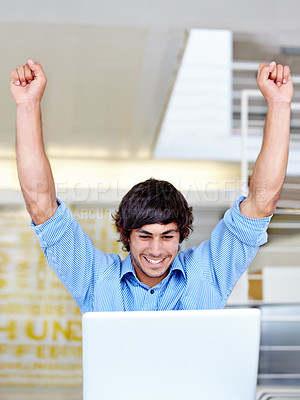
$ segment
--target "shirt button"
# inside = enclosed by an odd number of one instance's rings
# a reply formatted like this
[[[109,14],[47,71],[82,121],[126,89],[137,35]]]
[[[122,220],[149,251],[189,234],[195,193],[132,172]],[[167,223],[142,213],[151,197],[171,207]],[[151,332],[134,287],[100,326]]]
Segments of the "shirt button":
[[[152,288],[150,291],[151,294],[154,294],[154,290]]]

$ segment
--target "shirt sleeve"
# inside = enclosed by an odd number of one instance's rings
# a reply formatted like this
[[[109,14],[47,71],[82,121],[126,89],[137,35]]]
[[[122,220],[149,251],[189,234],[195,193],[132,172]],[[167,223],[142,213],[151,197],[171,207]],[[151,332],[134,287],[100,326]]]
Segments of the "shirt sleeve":
[[[87,236],[64,203],[57,199],[59,206],[55,214],[49,220],[42,224],[36,225],[31,221],[31,225],[36,234],[40,244],[49,264],[75,300],[80,308],[81,312],[92,311],[93,309],[94,292],[95,284],[105,269],[118,261],[118,256],[114,254],[107,254],[99,250],[94,247],[91,239]]]
[[[252,219],[245,216],[240,212],[239,204],[246,198],[241,196],[235,200],[234,206],[225,213],[224,217],[217,225],[214,229],[209,240],[204,242],[199,246],[192,249],[190,256],[196,261],[197,268],[205,279],[217,290],[221,302],[224,304],[238,280],[252,261],[258,250],[259,246],[267,242],[267,231],[268,225],[272,216],[260,219]]]

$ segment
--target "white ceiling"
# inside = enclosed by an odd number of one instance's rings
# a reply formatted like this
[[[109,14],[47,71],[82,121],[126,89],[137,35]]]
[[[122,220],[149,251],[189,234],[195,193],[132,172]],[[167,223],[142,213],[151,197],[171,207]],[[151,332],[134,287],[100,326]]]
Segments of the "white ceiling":
[[[24,62],[30,57],[41,62],[49,79],[43,105],[43,113],[45,140],[51,152],[57,154],[67,152],[84,156],[91,155],[106,157],[149,157],[155,131],[173,79],[173,73],[183,41],[184,31],[173,29],[153,29],[127,26],[115,28],[109,26],[65,25],[14,23],[4,23],[0,26],[2,39],[9,32],[9,47],[6,41],[1,41],[1,54],[6,54],[7,65],[1,67],[7,70],[1,72],[3,89],[0,93],[6,93],[2,98],[2,111],[7,118],[1,118],[0,129],[4,134],[3,145],[10,147],[14,144],[12,125],[14,110],[12,101],[7,102],[7,85],[9,72],[12,67]]]
[[[299,2],[295,0],[288,0],[284,2],[277,0],[270,2],[255,0],[249,2],[234,0],[212,0],[208,1],[194,0],[129,0],[125,1],[119,0],[112,0],[108,2],[103,0],[54,0],[50,1],[36,0],[16,0],[12,3],[2,0],[0,21],[8,22],[28,22],[70,24],[88,24],[106,26],[129,26],[165,28],[170,27],[183,29],[190,28],[206,28],[229,29],[235,32],[263,34],[273,36],[277,39],[283,35],[293,37],[296,43],[295,33],[299,32],[299,23],[298,12]]]
[[[118,0],[104,1],[54,0],[50,1],[34,0],[8,2],[1,0],[0,29],[0,49],[2,56],[0,67],[0,102],[2,113],[0,124],[1,141],[0,150],[2,156],[14,155],[14,104],[9,95],[9,70],[30,58],[40,61],[44,67],[48,78],[48,83],[43,105],[44,135],[49,154],[55,157],[61,156],[106,158],[143,159],[151,158],[161,120],[169,97],[186,40],[186,32],[192,28],[216,28],[232,30],[237,40],[251,42],[249,59],[261,54],[254,51],[265,46],[276,48],[283,46],[297,46],[300,38],[299,13],[300,5],[297,0],[265,2],[255,0],[248,2],[233,0],[211,0],[206,2],[197,0]]]

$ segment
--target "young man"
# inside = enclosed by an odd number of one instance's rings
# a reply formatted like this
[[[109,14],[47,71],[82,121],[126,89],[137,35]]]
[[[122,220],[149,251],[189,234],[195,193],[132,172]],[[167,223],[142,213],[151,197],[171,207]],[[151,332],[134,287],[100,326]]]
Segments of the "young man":
[[[258,85],[267,102],[268,107],[262,148],[255,165],[247,198],[239,197],[213,231],[210,239],[196,247],[178,253],[179,244],[187,237],[192,227],[192,212],[182,194],[167,182],[150,179],[135,186],[125,195],[115,216],[115,221],[122,242],[130,254],[122,261],[117,254],[106,254],[95,248],[65,205],[57,199],[50,165],[44,151],[40,111],[40,104],[46,85],[46,78],[40,64],[29,61],[11,72],[11,90],[17,106],[17,164],[21,187],[28,211],[32,218],[32,224],[49,263],[76,301],[82,312],[91,311],[152,310],[222,308],[237,281],[254,257],[260,245],[266,242],[266,230],[277,203],[284,180],[287,163],[289,143],[290,111],[293,88],[289,67],[280,65],[261,63],[258,70]]]

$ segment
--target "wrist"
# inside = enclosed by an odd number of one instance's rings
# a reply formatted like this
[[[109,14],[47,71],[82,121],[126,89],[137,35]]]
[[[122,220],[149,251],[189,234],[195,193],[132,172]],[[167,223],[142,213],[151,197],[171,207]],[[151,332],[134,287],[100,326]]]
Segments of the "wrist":
[[[291,101],[287,100],[282,100],[272,99],[268,101],[267,102],[268,110],[281,111],[290,110],[291,106]]]
[[[17,103],[16,105],[18,113],[19,112],[25,111],[28,112],[38,110],[40,109],[40,102],[38,101],[34,101],[30,102],[25,102]]]

